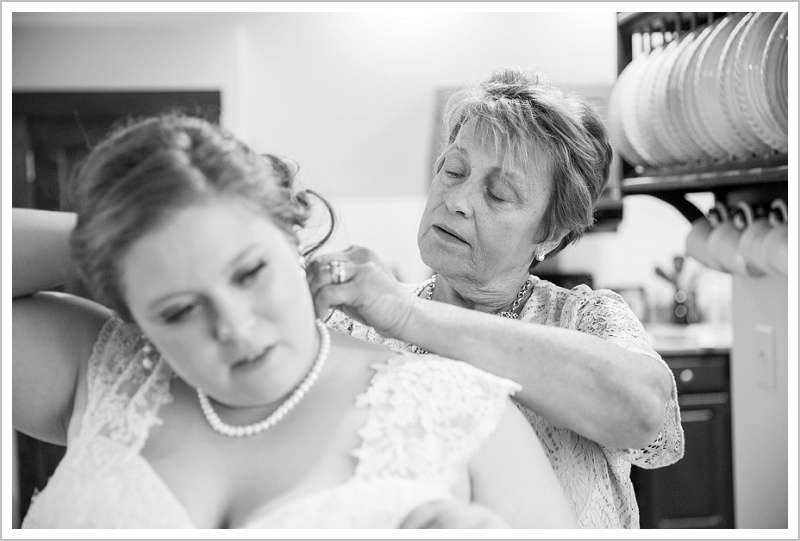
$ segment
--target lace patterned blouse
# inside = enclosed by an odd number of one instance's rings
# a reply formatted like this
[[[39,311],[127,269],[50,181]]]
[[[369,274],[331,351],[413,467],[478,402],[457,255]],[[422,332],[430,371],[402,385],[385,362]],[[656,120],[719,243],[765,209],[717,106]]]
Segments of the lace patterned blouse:
[[[663,424],[655,440],[644,449],[613,449],[607,448],[568,429],[557,427],[539,414],[517,403],[527,418],[544,447],[582,528],[639,528],[639,513],[630,477],[631,465],[652,469],[670,465],[682,458],[685,449],[675,381],[671,371],[663,360],[647,343],[643,327],[620,295],[609,290],[594,290],[583,284],[568,290],[532,275],[532,293],[519,315],[521,321],[576,330],[608,340],[625,349],[645,354],[661,362],[672,377],[672,394],[666,409]],[[383,337],[373,329],[352,320],[337,310],[328,321],[329,326],[370,342],[381,343],[399,351],[411,351],[412,345],[399,340]],[[408,286],[414,294],[419,294],[431,280]]]
[[[511,381],[482,372],[465,363],[435,357],[428,359],[417,355],[389,352],[385,362],[372,365],[375,372],[367,389],[357,397],[354,408],[367,409],[366,422],[359,430],[360,446],[352,451],[357,463],[353,476],[346,483],[273,505],[268,504],[248,521],[245,528],[396,528],[411,510],[426,501],[450,497],[459,472],[494,430],[509,399],[520,387]],[[162,360],[149,370],[141,364],[141,334],[135,326],[114,317],[104,325],[88,365],[88,403],[80,429],[46,487],[35,496],[23,523],[23,528],[194,528],[193,522],[179,500],[140,454],[152,426],[160,423],[158,408],[173,399],[170,392],[171,370]]]

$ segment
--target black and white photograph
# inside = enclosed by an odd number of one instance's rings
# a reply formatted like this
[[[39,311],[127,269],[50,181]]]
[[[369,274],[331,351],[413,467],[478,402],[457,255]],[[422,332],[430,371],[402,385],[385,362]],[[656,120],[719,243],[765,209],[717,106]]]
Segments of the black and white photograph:
[[[3,218],[2,537],[115,538],[609,538],[797,538],[797,65],[797,3],[369,2],[3,2]],[[687,11],[737,6],[741,12]]]

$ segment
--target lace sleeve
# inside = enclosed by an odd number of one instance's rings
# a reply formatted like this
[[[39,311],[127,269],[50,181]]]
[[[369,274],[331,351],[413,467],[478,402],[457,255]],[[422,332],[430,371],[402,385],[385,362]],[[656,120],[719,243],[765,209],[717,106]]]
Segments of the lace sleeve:
[[[89,360],[87,376],[88,386],[88,395],[90,403],[97,401],[104,390],[118,380],[127,363],[119,362],[117,359],[131,357],[141,339],[141,334],[134,325],[125,323],[119,316],[113,315],[104,324],[93,347],[93,351]]]
[[[149,367],[143,361],[144,352],[143,348],[144,338],[137,325],[125,322],[115,314],[102,326],[89,361],[87,371],[88,399],[81,430],[104,436],[138,450],[146,439],[150,427],[161,422],[156,413],[159,406],[170,401],[171,397],[167,384],[173,373],[157,354]]]
[[[359,396],[356,406],[369,408],[368,420],[360,432],[362,446],[353,453],[359,460],[357,475],[363,477],[399,476],[408,478],[441,476],[449,483],[455,482],[455,468],[472,458],[495,429],[505,408],[511,404],[510,396],[521,388],[518,384],[479,370],[465,363],[434,356],[422,357],[402,353],[390,359],[387,363],[374,366],[376,373],[367,392]]]
[[[655,440],[645,448],[627,450],[627,457],[633,464],[646,469],[652,469],[670,465],[682,458],[684,453],[684,441],[677,395],[677,387],[671,370],[658,353],[654,351],[647,341],[644,328],[622,297],[611,290],[591,290],[585,286],[578,286],[572,290],[570,297],[565,304],[562,316],[574,320],[566,323],[573,325],[575,329],[591,334],[612,342],[627,350],[644,354],[657,360],[670,375],[672,386],[671,395],[665,409],[664,420]]]

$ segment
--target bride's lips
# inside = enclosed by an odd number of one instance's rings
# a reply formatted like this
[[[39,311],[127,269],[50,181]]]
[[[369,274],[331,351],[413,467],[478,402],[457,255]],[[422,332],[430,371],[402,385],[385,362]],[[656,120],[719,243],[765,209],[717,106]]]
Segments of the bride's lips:
[[[231,365],[231,369],[237,370],[238,369],[252,369],[259,365],[263,364],[272,348],[272,346],[268,346],[261,351],[261,352],[251,356],[240,359],[235,362]]]
[[[459,242],[470,245],[465,239],[452,229],[442,224],[435,224],[431,227],[436,233],[439,237],[447,241],[454,242]]]

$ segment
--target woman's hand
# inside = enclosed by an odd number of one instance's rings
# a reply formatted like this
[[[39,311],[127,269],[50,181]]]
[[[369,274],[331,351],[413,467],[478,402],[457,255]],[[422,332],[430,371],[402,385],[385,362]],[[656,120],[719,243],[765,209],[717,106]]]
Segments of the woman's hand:
[[[339,309],[354,320],[372,327],[385,336],[399,338],[412,313],[413,305],[416,299],[395,277],[371,250],[358,246],[352,246],[343,251],[323,255],[311,261],[307,268],[307,278],[314,301],[316,314],[323,319],[331,308]]]
[[[422,504],[411,511],[400,525],[400,529],[487,529],[510,528],[509,524],[496,512],[484,505],[456,500],[436,500]]]

